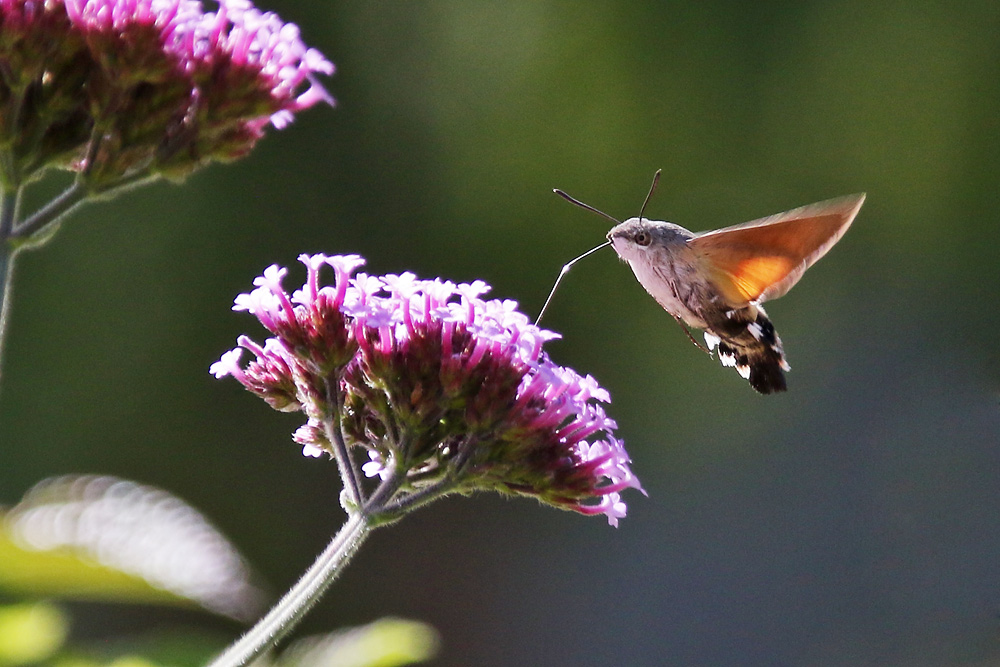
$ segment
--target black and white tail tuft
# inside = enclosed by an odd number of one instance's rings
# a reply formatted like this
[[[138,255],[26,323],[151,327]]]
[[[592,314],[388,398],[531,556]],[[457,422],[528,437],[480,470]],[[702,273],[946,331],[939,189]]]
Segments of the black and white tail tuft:
[[[733,367],[759,393],[768,394],[787,390],[784,372],[791,369],[785,358],[780,339],[763,309],[758,306],[727,312],[723,317],[712,322],[704,335],[709,349],[718,348],[719,359],[723,366]]]

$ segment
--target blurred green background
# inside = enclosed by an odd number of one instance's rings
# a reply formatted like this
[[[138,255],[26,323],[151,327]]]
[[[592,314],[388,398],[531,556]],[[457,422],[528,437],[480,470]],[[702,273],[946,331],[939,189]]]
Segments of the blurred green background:
[[[273,412],[230,380],[214,381],[207,367],[244,332],[264,338],[253,317],[229,311],[233,298],[269,263],[291,266],[300,252],[361,253],[370,270],[485,281],[535,314],[563,262],[602,241],[607,224],[551,194],[556,186],[620,219],[636,215],[656,168],[664,178],[646,214],[699,230],[736,223],[838,195],[867,190],[868,200],[848,235],[788,296],[768,306],[793,366],[787,395],[759,397],[735,373],[700,353],[608,250],[584,261],[568,276],[545,321],[565,336],[549,348],[556,361],[595,375],[613,396],[612,410],[650,498],[628,493],[629,515],[617,531],[604,522],[493,496],[447,499],[374,536],[302,627],[308,633],[361,623],[389,614],[428,621],[443,635],[440,665],[983,665],[1000,663],[1000,224],[1000,5],[996,2],[628,2],[352,2],[271,0],[265,5],[303,28],[304,38],[335,62],[339,72],[326,83],[340,104],[303,113],[287,131],[271,132],[247,160],[199,172],[181,187],[162,183],[76,213],[48,246],[20,257],[0,400],[0,503],[12,503],[39,478],[70,472],[109,473],[169,489],[206,513],[241,547],[276,592],[291,584],[341,523],[334,464],[302,457],[290,438],[300,419]],[[77,631],[99,634],[135,612],[102,606]]]

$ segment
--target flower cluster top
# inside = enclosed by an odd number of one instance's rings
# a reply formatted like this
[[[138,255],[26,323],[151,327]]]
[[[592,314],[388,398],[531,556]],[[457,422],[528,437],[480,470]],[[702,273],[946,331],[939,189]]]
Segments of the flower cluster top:
[[[289,123],[295,112],[331,98],[313,77],[334,72],[332,63],[300,41],[298,28],[256,8],[247,0],[221,0],[216,11],[206,12],[198,0],[0,0],[0,149],[11,154],[0,175],[7,184],[25,183],[38,171],[50,166],[78,170],[95,192],[114,186],[123,176],[141,171],[179,179],[210,160],[231,160],[246,154],[261,136],[268,121],[280,128]]]
[[[273,265],[254,281],[255,291],[237,296],[234,309],[250,311],[273,335],[261,346],[245,336],[210,369],[218,377],[231,375],[277,410],[304,412],[309,421],[294,434],[308,455],[331,450],[331,423],[353,448],[365,448],[370,459],[363,469],[370,476],[404,475],[413,489],[450,475],[458,492],[486,489],[535,497],[546,503],[588,514],[604,514],[614,526],[626,511],[619,492],[629,487],[641,490],[621,441],[614,436],[616,425],[600,405],[611,399],[593,378],[554,364],[543,351],[543,344],[558,335],[532,325],[512,300],[483,300],[490,287],[481,281],[461,285],[442,280],[419,280],[412,274],[373,276],[356,272],[364,261],[358,256],[317,255],[299,257],[308,270],[305,284],[289,296],[281,284],[288,270]],[[321,268],[331,267],[336,278],[333,285],[320,285]],[[256,357],[243,368],[239,360],[245,348]]]

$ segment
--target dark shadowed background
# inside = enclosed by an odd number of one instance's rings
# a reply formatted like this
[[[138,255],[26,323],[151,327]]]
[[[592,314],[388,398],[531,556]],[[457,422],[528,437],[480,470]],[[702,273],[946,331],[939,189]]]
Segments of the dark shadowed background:
[[[0,503],[11,503],[42,477],[71,472],[109,473],[169,489],[205,512],[240,546],[276,591],[291,584],[342,522],[334,464],[303,457],[289,437],[301,420],[273,412],[230,380],[214,381],[207,367],[244,332],[264,338],[253,317],[229,311],[233,299],[271,262],[291,266],[301,252],[361,253],[374,273],[405,271],[465,281],[480,278],[536,314],[562,263],[603,240],[608,224],[552,195],[557,186],[618,218],[635,216],[657,167],[664,176],[646,214],[700,230],[744,221],[838,195],[867,190],[867,202],[849,233],[789,295],[769,306],[793,367],[787,395],[759,397],[734,373],[698,352],[609,250],[587,259],[566,280],[545,321],[565,336],[549,348],[556,361],[595,375],[614,397],[611,408],[650,498],[628,493],[629,515],[620,526],[497,496],[447,499],[374,536],[302,628],[314,633],[394,614],[430,622],[444,637],[438,665],[987,665],[1000,663],[1000,223],[1000,4],[995,2],[587,3],[543,1],[401,3],[270,0],[265,8],[276,10],[339,67],[328,86],[340,105],[305,112],[284,132],[271,132],[247,160],[199,172],[182,186],[159,184],[75,213],[51,244],[19,261],[0,401]],[[107,607],[80,629],[109,627],[129,612]]]

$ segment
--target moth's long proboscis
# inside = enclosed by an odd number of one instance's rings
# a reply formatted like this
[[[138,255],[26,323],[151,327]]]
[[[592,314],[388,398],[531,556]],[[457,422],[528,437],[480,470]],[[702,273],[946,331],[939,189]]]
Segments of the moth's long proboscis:
[[[584,258],[605,247],[611,245],[611,241],[607,241],[593,248],[570,261],[563,266],[535,321],[535,326],[538,326],[543,316],[546,311],[553,296],[561,281],[573,265]]]

